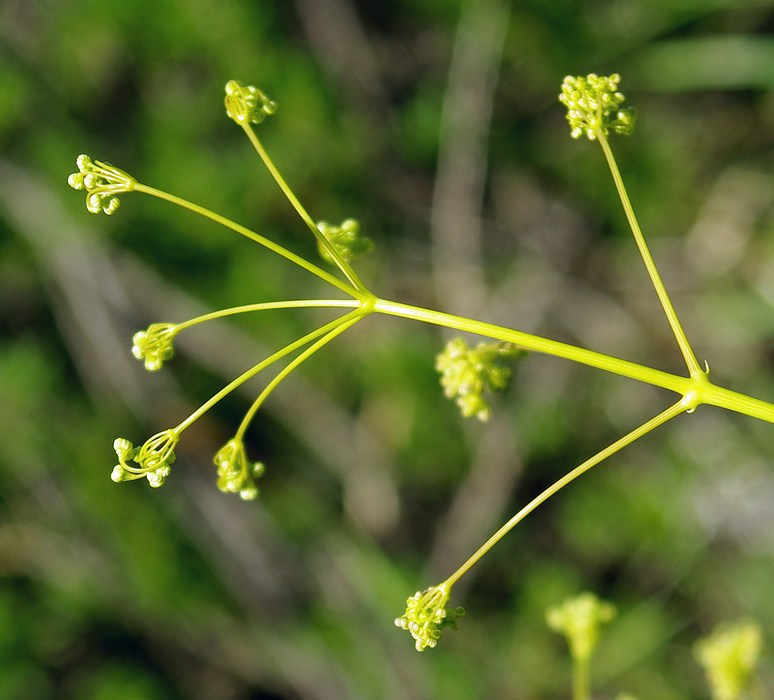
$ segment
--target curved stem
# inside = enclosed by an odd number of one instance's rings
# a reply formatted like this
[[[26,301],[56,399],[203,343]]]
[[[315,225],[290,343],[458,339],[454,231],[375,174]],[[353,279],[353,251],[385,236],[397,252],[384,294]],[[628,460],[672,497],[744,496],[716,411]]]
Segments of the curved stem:
[[[322,247],[327,251],[331,258],[353,286],[364,293],[367,289],[352,268],[342,257],[331,242],[324,236],[286,182],[276,167],[249,123],[243,122],[240,124],[266,167],[281,190]]]
[[[494,546],[505,535],[516,525],[539,506],[571,482],[598,464],[664,423],[691,408],[682,399],[664,411],[602,450],[562,477],[542,492],[519,511],[483,544],[474,554],[444,582],[450,586],[454,584]]]
[[[232,315],[260,311],[293,308],[354,308],[360,306],[360,302],[354,299],[338,300],[310,299],[312,300],[294,300],[271,302],[265,302],[239,306],[215,311],[196,317],[175,325],[175,333],[182,330],[204,322]]]
[[[153,196],[189,210],[224,226],[256,242],[318,277],[352,297],[360,299],[365,288],[356,288],[346,283],[305,259],[280,245],[254,232],[249,229],[207,209],[184,199],[152,187],[137,183],[134,190]]]
[[[278,360],[300,348],[354,318],[359,318],[369,312],[359,308],[309,333],[279,350],[255,365],[233,380],[173,429],[178,433],[181,433],[197,420],[213,406],[239,386]]]
[[[365,314],[361,314],[342,321],[339,326],[330,331],[302,353],[279,372],[271,382],[266,386],[245,415],[235,434],[235,440],[241,440],[252,419],[266,399],[278,385],[282,381],[300,365],[325,345],[354,325],[363,318]]]
[[[646,268],[689,371],[691,376],[695,376],[700,373],[704,373],[697,360],[684,331],[661,278],[641,230],[635,215],[611,148],[602,130],[598,128],[594,132],[604,153],[628,222]]]

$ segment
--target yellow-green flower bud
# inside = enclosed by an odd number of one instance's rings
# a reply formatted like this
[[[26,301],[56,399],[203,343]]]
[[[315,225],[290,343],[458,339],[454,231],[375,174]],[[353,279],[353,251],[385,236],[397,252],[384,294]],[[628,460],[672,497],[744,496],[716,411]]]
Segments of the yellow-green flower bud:
[[[546,620],[550,628],[565,635],[569,644],[571,655],[577,660],[589,660],[597,644],[601,624],[608,622],[615,616],[615,608],[612,604],[601,601],[592,593],[586,592],[565,601],[560,605],[549,608],[546,613]]]
[[[733,624],[722,624],[716,627],[709,636],[698,641],[695,647],[695,656],[706,672],[708,683],[711,689],[713,700],[738,700],[745,696],[745,691],[749,688],[758,663],[762,647],[762,635],[760,626],[756,622],[749,621]]]
[[[99,161],[93,161],[86,155],[82,154],[75,160],[79,171],[68,176],[68,184],[75,190],[86,190],[86,205],[89,212],[97,214],[101,211],[108,215],[112,214],[118,209],[120,202],[117,195],[126,192],[132,191],[136,185],[136,181],[125,172],[109,164]]]
[[[249,86],[235,80],[229,80],[225,88],[225,104],[227,116],[239,124],[246,123],[259,124],[268,116],[275,114],[278,105],[270,99],[260,90],[253,86]]]
[[[440,380],[445,396],[455,401],[464,417],[476,417],[483,422],[489,419],[491,410],[486,394],[507,388],[511,375],[510,369],[501,363],[505,359],[518,356],[522,353],[512,344],[503,342],[487,343],[482,342],[474,349],[470,349],[463,338],[457,337],[450,341],[442,352],[437,355],[435,366],[441,376]]]
[[[325,238],[334,248],[341,258],[348,262],[355,258],[371,252],[375,245],[370,238],[360,236],[360,226],[358,221],[352,218],[344,220],[338,227],[325,221],[317,221],[317,227]],[[335,262],[327,248],[319,242],[318,247],[320,256],[327,262],[331,263]]]
[[[562,92],[559,96],[560,102],[567,107],[567,117],[571,130],[571,136],[576,139],[584,135],[590,140],[595,140],[598,132],[607,135],[611,129],[617,133],[628,135],[632,133],[636,115],[632,108],[620,108],[626,97],[617,90],[621,75],[599,76],[593,73],[586,76],[566,76],[562,86]]]
[[[114,446],[118,459],[118,463],[114,468],[111,474],[111,479],[116,482],[127,481],[145,477],[153,488],[159,488],[171,472],[171,465],[175,460],[174,448],[180,438],[176,431],[171,429],[155,435],[145,442],[141,447],[135,448],[131,442],[123,438],[119,438],[114,441]],[[135,462],[137,466],[130,465],[130,461]]]
[[[218,469],[217,487],[224,493],[238,493],[243,500],[254,500],[258,494],[258,489],[255,483],[255,479],[263,475],[265,468],[261,462],[250,463],[247,459],[244,446],[241,440],[232,439],[218,451],[213,460]]]
[[[164,362],[172,358],[174,354],[173,340],[177,332],[176,325],[167,323],[151,324],[147,330],[138,332],[133,336],[132,354],[139,360],[143,360],[145,367],[148,371],[156,371],[160,369]]]
[[[464,614],[464,609],[460,607],[447,609],[451,587],[444,584],[416,593],[405,601],[407,605],[404,615],[395,619],[394,623],[398,627],[410,632],[415,641],[415,648],[421,652],[428,648],[435,647],[445,627],[456,628],[456,620]]]

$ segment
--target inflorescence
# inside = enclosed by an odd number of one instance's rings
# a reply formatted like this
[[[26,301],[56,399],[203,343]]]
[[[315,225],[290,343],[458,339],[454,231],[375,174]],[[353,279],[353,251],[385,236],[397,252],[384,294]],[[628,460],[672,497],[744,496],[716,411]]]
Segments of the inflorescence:
[[[576,139],[584,135],[591,141],[599,138],[600,133],[606,136],[610,130],[625,135],[631,134],[634,128],[635,112],[632,108],[620,108],[626,98],[617,88],[621,78],[617,73],[603,78],[592,73],[584,77],[565,76],[559,100],[568,108],[567,117],[571,130],[571,136]]]
[[[445,583],[416,593],[407,599],[405,613],[394,621],[396,626],[409,632],[414,637],[416,650],[422,652],[427,648],[435,647],[445,628],[456,629],[456,620],[464,614],[463,607],[447,608],[451,586]]]
[[[362,282],[350,264],[354,258],[371,250],[374,242],[361,236],[358,221],[347,219],[337,226],[310,217],[272,162],[252,128],[277,111],[277,104],[258,88],[232,80],[225,85],[225,113],[243,129],[267,169],[316,240],[322,258],[337,267],[337,276],[261,235],[200,206],[141,183],[117,167],[79,155],[76,171],[67,180],[75,190],[86,190],[86,208],[93,213],[113,214],[119,207],[118,195],[134,191],[160,198],[212,220],[252,240],[327,283],[347,298],[270,301],[216,311],[181,323],[156,323],[134,335],[131,352],[150,371],[157,371],[174,356],[173,340],[182,330],[215,318],[274,309],[323,308],[348,311],[297,339],[246,370],[176,426],[154,435],[138,448],[122,437],[113,442],[118,461],[111,478],[117,482],[146,478],[152,487],[160,487],[170,474],[181,434],[220,400],[247,381],[295,353],[264,387],[234,435],[214,456],[218,489],[251,501],[258,493],[256,479],[264,473],[263,463],[248,461],[243,440],[250,421],[271,392],[309,357],[371,313],[377,312],[474,333],[493,339],[470,349],[463,338],[454,338],[435,359],[445,395],[456,402],[463,416],[487,420],[491,414],[490,393],[506,389],[512,372],[505,362],[530,349],[635,379],[679,394],[681,399],[567,473],[524,506],[443,583],[408,597],[406,611],[394,623],[412,635],[418,651],[434,647],[446,628],[454,627],[464,609],[447,607],[452,585],[528,514],[577,477],[667,421],[705,402],[774,423],[774,405],[712,384],[696,360],[645,243],[606,137],[610,131],[629,135],[634,128],[635,110],[622,107],[625,97],[618,89],[620,75],[602,77],[595,75],[565,77],[559,101],[566,106],[572,138],[584,136],[602,146],[626,216],[648,272],[687,365],[688,378],[510,328],[378,298]],[[586,595],[548,612],[549,624],[566,635],[575,658],[587,659],[594,647],[600,624],[612,618],[613,608]],[[696,651],[708,669],[723,667],[727,685],[742,686],[757,658],[759,646],[755,633],[745,629],[730,640],[707,642]],[[722,700],[737,697],[717,691]]]
[[[464,338],[457,337],[448,342],[444,350],[436,356],[435,366],[440,375],[440,380],[445,396],[455,401],[464,417],[475,417],[481,421],[489,420],[491,413],[491,407],[488,397],[491,393],[505,390],[510,382],[511,374],[510,368],[504,364],[504,360],[524,354],[511,343],[503,342],[490,343],[482,342],[474,349],[469,348]]]

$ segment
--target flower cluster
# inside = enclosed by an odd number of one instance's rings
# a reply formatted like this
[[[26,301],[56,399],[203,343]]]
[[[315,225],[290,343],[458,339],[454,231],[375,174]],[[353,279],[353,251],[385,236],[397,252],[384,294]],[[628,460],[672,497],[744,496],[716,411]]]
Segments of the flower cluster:
[[[696,644],[695,651],[696,658],[705,669],[714,700],[739,700],[749,687],[761,653],[762,637],[760,626],[754,622],[742,622],[732,625],[720,625],[707,637]]]
[[[164,362],[172,358],[174,354],[173,341],[178,329],[174,324],[164,323],[151,324],[145,331],[137,332],[133,337],[132,355],[139,360],[143,360],[147,371],[158,371],[162,367]]]
[[[132,191],[136,185],[136,181],[125,172],[109,164],[99,161],[93,161],[86,155],[80,154],[75,162],[79,171],[68,176],[68,184],[75,190],[87,190],[86,205],[89,212],[97,214],[101,211],[108,215],[112,214],[119,208],[120,202],[117,195],[126,192]]]
[[[248,86],[236,80],[229,80],[225,88],[225,104],[227,116],[239,124],[245,123],[260,124],[266,117],[275,113],[278,105],[259,89],[253,86]]]
[[[171,466],[175,460],[174,449],[179,439],[177,431],[171,429],[154,435],[140,447],[134,447],[130,441],[120,437],[114,441],[114,446],[118,459],[118,464],[114,467],[111,477],[114,482],[121,482],[146,477],[150,485],[155,488],[160,487],[171,472]],[[130,460],[134,462],[139,466],[129,465]]]
[[[247,459],[244,446],[241,440],[233,439],[228,442],[218,451],[213,460],[218,469],[217,487],[224,493],[238,493],[243,500],[254,500],[258,494],[258,489],[255,483],[255,479],[261,476],[265,471],[264,466],[261,462],[249,463]]]
[[[435,369],[441,374],[440,380],[445,396],[455,400],[464,417],[476,416],[480,421],[489,420],[491,408],[485,394],[489,392],[501,391],[507,388],[511,375],[511,369],[501,363],[503,359],[515,357],[521,353],[513,344],[504,342],[488,343],[481,343],[474,349],[470,349],[463,338],[457,337],[450,341],[442,352],[436,355]]]
[[[464,614],[464,609],[460,607],[447,609],[451,587],[445,583],[416,593],[406,600],[407,607],[404,615],[395,619],[394,623],[397,627],[409,631],[414,639],[417,651],[424,651],[427,647],[434,648],[441,637],[443,629],[447,627],[456,628],[456,620]]]
[[[349,262],[355,258],[370,252],[374,246],[373,241],[369,238],[360,236],[360,226],[357,220],[351,218],[344,220],[338,227],[325,221],[319,221],[316,225],[324,237],[333,247],[343,260]],[[318,244],[319,253],[325,261],[331,263],[335,262],[326,247],[322,243]]]
[[[628,135],[634,130],[635,112],[632,108],[620,108],[626,97],[617,90],[621,75],[599,76],[592,73],[585,77],[581,76],[576,77],[570,76],[565,77],[559,97],[560,102],[567,107],[568,111],[566,116],[571,129],[571,136],[576,139],[584,135],[590,140],[598,139],[598,132],[606,136],[611,129],[617,133]]]
[[[598,640],[601,623],[609,622],[616,614],[615,608],[612,604],[601,601],[592,593],[586,592],[565,601],[560,605],[549,608],[546,613],[546,620],[550,628],[566,636],[573,658],[580,660],[586,660],[590,659]]]

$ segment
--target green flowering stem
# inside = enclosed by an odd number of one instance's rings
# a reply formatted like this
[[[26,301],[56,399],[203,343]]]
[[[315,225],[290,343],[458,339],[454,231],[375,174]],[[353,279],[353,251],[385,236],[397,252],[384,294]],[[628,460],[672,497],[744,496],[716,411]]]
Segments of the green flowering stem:
[[[699,364],[691,347],[667,292],[648,247],[636,217],[610,145],[602,129],[596,128],[594,133],[604,153],[628,222],[646,268],[688,368],[690,375],[694,376],[706,373]]]
[[[138,182],[135,186],[135,191],[144,193],[166,201],[196,213],[238,233],[256,242],[327,282],[341,291],[356,299],[362,299],[366,294],[365,288],[361,286],[356,288],[342,281],[321,268],[282,246],[206,208],[179,197]]]
[[[573,700],[591,700],[590,670],[590,662],[598,641],[601,625],[610,621],[616,614],[615,608],[609,603],[600,600],[592,593],[586,592],[566,600],[560,605],[550,607],[546,612],[546,621],[551,629],[564,635],[568,643],[573,663]]]
[[[472,333],[512,343],[519,348],[550,355],[593,367],[669,390],[689,399],[693,409],[702,404],[713,405],[769,422],[774,423],[774,404],[758,399],[712,384],[704,371],[690,377],[684,377],[583,348],[490,323],[383,299],[376,299],[372,306],[375,312],[410,319]]]
[[[468,571],[503,537],[529,514],[571,482],[598,464],[681,413],[691,410],[690,402],[682,399],[664,411],[605,448],[559,479],[542,492],[519,511],[496,532],[461,566],[444,582],[451,587]]]
[[[331,259],[356,289],[362,292],[367,292],[367,288],[360,279],[351,266],[341,255],[333,244],[324,236],[289,186],[274,164],[249,122],[244,121],[239,123],[266,167],[288,200],[317,240],[319,245],[326,251]]]
[[[306,360],[331,341],[361,320],[369,313],[358,310],[339,319],[339,325],[328,332],[293,360],[272,379],[255,401],[245,415],[235,434],[235,439],[241,440],[254,416],[266,399],[282,381]]]
[[[699,640],[695,646],[694,651],[696,658],[704,668],[711,691],[713,700],[741,700],[745,698],[764,697],[762,688],[755,674],[761,655],[763,643],[761,627],[757,622],[748,620],[732,624],[722,623],[712,630],[711,634]]]
[[[189,427],[205,413],[232,391],[278,360],[345,324],[349,327],[348,321],[353,319],[358,320],[369,312],[359,308],[307,334],[276,352],[255,365],[233,380],[173,429],[179,434]]]

